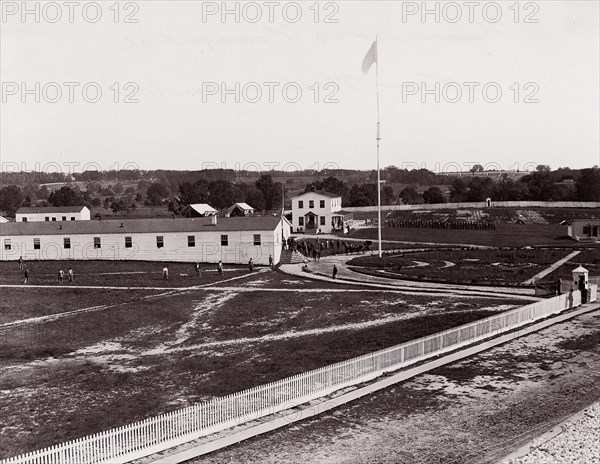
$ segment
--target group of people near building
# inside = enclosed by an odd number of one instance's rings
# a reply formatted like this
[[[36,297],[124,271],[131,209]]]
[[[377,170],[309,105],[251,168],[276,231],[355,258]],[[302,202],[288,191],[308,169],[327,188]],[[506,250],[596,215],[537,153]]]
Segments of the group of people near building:
[[[62,283],[68,280],[68,282],[74,282],[74,272],[71,266],[67,269],[66,273],[62,268],[58,270],[57,275],[57,279],[58,283]],[[30,284],[30,273],[29,269],[26,265],[22,257],[19,257],[19,269],[23,274],[24,280],[24,284]]]
[[[414,219],[388,219],[386,222],[388,227],[397,228],[408,228],[431,229],[458,230],[496,230],[496,226],[494,222],[470,221],[446,221]]]

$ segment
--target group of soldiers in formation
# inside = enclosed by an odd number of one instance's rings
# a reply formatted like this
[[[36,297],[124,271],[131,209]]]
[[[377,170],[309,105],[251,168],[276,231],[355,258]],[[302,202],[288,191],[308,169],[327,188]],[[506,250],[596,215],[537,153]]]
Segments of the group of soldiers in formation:
[[[414,219],[388,219],[386,222],[388,227],[399,228],[410,228],[433,229],[460,230],[496,230],[496,224],[493,222],[458,221],[446,221]]]
[[[331,250],[331,254],[336,254],[343,253],[347,254],[360,253],[371,250],[372,241],[365,241],[364,243],[355,245],[347,243],[338,239],[325,239],[317,238],[315,242],[307,240],[296,240],[290,236],[287,240],[284,240],[284,249],[301,253],[306,257],[315,261],[319,261],[323,250]]]

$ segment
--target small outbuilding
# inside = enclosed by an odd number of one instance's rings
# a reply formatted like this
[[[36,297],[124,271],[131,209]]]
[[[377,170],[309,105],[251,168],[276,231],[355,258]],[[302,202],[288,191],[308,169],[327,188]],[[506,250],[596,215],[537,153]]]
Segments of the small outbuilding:
[[[580,242],[591,242],[593,243],[598,242],[600,235],[600,219],[574,219],[568,227],[568,235],[572,238]]]
[[[255,209],[246,203],[236,203],[227,209],[226,217],[235,217],[250,216],[255,213]]]
[[[216,216],[219,212],[208,204],[201,203],[199,204],[189,204],[188,215],[190,217],[203,217]]]

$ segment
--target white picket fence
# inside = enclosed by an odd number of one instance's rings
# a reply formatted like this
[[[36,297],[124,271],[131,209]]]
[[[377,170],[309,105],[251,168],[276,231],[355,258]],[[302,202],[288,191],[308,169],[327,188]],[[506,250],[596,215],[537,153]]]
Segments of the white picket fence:
[[[343,388],[375,378],[386,372],[398,369],[423,360],[485,339],[579,305],[581,301],[580,291],[570,293],[534,303],[478,321],[325,367],[172,412],[114,429],[15,457],[2,460],[0,464],[90,464],[94,463],[119,464],[143,457],[242,423],[288,409]],[[596,287],[591,294],[597,296]]]

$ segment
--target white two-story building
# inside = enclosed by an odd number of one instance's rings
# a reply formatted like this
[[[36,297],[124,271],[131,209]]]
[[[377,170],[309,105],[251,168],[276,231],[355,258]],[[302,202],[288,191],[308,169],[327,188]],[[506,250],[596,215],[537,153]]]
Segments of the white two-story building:
[[[309,191],[301,194],[292,198],[292,227],[294,232],[315,233],[329,233],[339,231],[347,234],[352,227],[353,217],[352,213],[342,210],[342,200],[341,196],[324,191]]]

